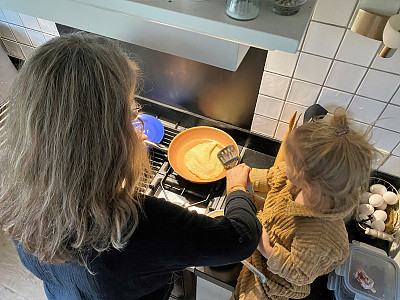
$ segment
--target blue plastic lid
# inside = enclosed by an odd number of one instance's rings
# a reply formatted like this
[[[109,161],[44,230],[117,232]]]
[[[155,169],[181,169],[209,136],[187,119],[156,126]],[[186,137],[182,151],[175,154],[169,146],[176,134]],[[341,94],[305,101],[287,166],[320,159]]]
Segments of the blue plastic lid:
[[[164,127],[160,120],[155,117],[151,115],[145,114],[139,114],[137,119],[141,119],[143,123],[143,133],[147,136],[148,140],[152,141],[156,143],[160,143],[163,138],[164,134]],[[141,124],[135,120],[132,123],[135,128],[137,129],[141,129]]]
[[[389,257],[379,253],[359,246],[351,245],[349,257],[346,261],[346,272],[344,277],[344,281],[345,286],[350,292],[355,294],[357,299],[395,300],[399,298],[399,288],[398,284],[399,278],[399,269],[397,263]],[[368,277],[373,280],[373,289],[364,289],[361,284],[354,275],[359,269],[363,270]]]

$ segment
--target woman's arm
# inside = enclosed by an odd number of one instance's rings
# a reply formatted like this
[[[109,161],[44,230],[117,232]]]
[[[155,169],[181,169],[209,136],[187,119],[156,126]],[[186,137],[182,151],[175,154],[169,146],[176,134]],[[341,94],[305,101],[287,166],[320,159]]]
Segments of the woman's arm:
[[[208,266],[223,265],[238,262],[250,256],[255,250],[259,241],[262,226],[256,216],[256,207],[246,192],[242,191],[233,191],[226,199],[225,216],[213,218],[190,211],[161,199],[149,198],[145,201],[146,222],[152,229],[147,238],[152,244],[152,255],[169,267],[170,271],[183,269],[188,266]],[[146,225],[142,221],[142,228],[147,231]]]

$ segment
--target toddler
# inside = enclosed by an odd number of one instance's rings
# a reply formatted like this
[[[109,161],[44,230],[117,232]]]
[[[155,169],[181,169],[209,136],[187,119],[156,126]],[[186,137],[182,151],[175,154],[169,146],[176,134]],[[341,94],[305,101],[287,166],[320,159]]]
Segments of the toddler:
[[[304,124],[296,129],[291,126],[283,142],[273,167],[269,169],[254,169],[249,173],[254,192],[267,195],[266,200],[254,195],[254,200],[258,209],[258,216],[263,226],[263,232],[258,248],[248,260],[268,278],[263,285],[256,276],[244,267],[241,272],[232,299],[267,299],[280,300],[305,298],[310,292],[310,284],[319,276],[328,273],[341,264],[348,255],[348,236],[345,226],[344,219],[352,213],[358,202],[360,191],[368,185],[372,160],[376,149],[368,142],[367,133],[361,134],[349,129],[348,120],[343,109],[336,109],[329,123],[324,120]]]

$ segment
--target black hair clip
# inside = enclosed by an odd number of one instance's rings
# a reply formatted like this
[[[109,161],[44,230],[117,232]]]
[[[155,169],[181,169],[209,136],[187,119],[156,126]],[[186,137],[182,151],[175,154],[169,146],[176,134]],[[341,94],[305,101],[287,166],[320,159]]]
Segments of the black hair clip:
[[[304,116],[303,123],[310,122],[314,122],[324,118],[328,111],[320,105],[318,104],[314,104],[310,106],[309,106],[304,113]]]

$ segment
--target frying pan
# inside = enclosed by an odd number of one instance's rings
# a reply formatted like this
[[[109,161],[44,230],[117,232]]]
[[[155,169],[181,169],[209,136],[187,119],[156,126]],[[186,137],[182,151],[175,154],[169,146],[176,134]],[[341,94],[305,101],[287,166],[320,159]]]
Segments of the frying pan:
[[[234,145],[235,149],[239,153],[238,147],[234,139],[227,133],[219,129],[206,126],[198,126],[183,131],[174,137],[170,144],[168,151],[168,159],[170,164],[175,171],[186,180],[196,183],[209,183],[223,178],[226,174],[225,168],[218,177],[211,179],[201,179],[188,170],[184,162],[184,156],[190,149],[199,144],[207,142],[215,142],[220,145],[221,149],[229,145]]]

